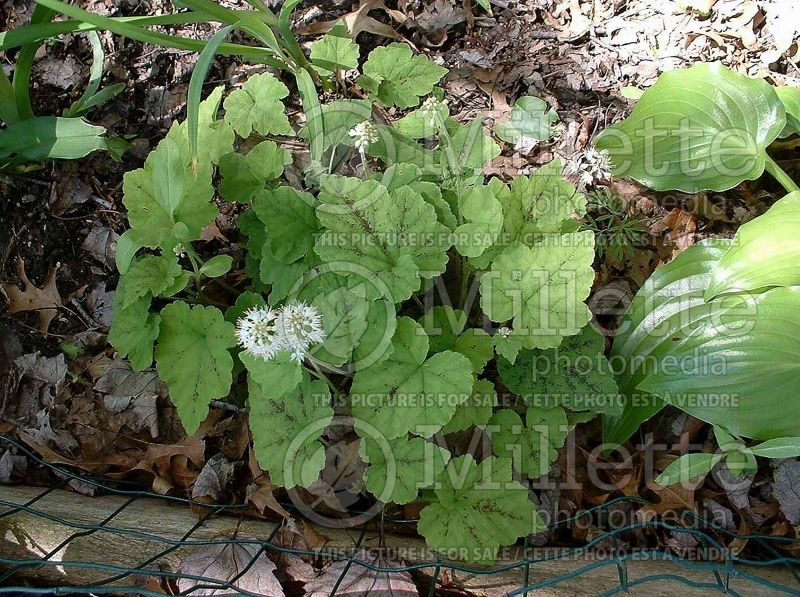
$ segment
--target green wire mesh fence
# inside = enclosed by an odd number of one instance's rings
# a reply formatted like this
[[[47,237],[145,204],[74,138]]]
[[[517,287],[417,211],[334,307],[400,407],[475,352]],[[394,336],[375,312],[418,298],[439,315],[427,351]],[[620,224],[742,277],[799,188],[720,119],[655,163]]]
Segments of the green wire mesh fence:
[[[30,499],[12,499],[10,486],[0,485],[0,545],[9,539],[9,528],[17,541],[27,532],[10,524],[19,515],[67,528],[66,536],[35,557],[9,557],[0,550],[0,594],[135,594],[158,597],[165,593],[134,582],[144,577],[190,586],[179,593],[183,595],[259,595],[241,588],[237,583],[264,555],[275,557],[284,554],[343,563],[339,577],[329,586],[330,595],[352,594],[341,588],[355,568],[377,574],[409,573],[424,576],[424,583],[416,582],[421,595],[438,595],[445,575],[459,573],[490,579],[512,572],[518,573],[519,585],[508,589],[505,596],[526,595],[541,589],[558,590],[576,578],[596,575],[609,568],[616,571],[613,586],[595,592],[606,596],[629,591],[637,587],[666,583],[703,591],[738,595],[765,594],[800,594],[800,559],[785,556],[779,547],[794,540],[784,537],[737,534],[689,512],[683,524],[657,519],[610,528],[581,547],[545,552],[525,543],[519,548],[520,558],[491,567],[478,567],[436,558],[393,566],[381,565],[382,560],[363,560],[365,542],[370,526],[367,522],[356,530],[350,552],[289,548],[275,540],[282,527],[277,522],[269,535],[258,538],[236,536],[200,537],[199,531],[221,514],[242,513],[245,505],[203,504],[202,513],[179,538],[139,529],[122,515],[147,498],[178,505],[187,511],[191,500],[147,492],[129,482],[84,476],[47,463],[13,439],[0,435],[0,447],[11,447],[40,466],[50,469],[66,482],[78,481],[94,488],[97,494],[117,496],[113,507],[98,522],[86,523],[81,516],[55,515],[42,505],[49,499],[59,499],[61,484],[34,491]],[[248,561],[226,580],[166,570],[159,562],[180,549],[230,545],[247,547]],[[633,532],[658,529],[687,535],[716,556],[705,561],[684,560],[664,550],[620,550],[610,557],[593,558],[598,546],[617,545]],[[63,558],[72,543],[89,537],[155,543],[159,549],[136,560],[134,565],[119,566],[107,561],[77,561]],[[51,567],[61,570],[90,569],[95,580],[89,585],[34,586],[37,572]],[[632,502],[639,506],[644,501],[637,498],[619,498],[553,524],[554,528],[565,527],[586,516],[602,522],[613,508]],[[638,561],[669,561],[671,568],[631,577],[629,567]],[[758,557],[743,557],[726,548],[717,537],[749,542],[749,553],[758,553]],[[567,559],[578,563],[560,574],[541,574],[542,568]],[[382,524],[413,525],[415,520],[382,520]],[[97,498],[80,496],[87,504]]]

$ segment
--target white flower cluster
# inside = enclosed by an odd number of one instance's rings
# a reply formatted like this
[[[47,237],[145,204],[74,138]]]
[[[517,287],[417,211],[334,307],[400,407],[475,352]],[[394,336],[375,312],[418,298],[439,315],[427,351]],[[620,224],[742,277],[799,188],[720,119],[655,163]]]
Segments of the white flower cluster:
[[[438,114],[443,103],[439,101],[436,97],[430,95],[423,103],[420,108],[421,115],[427,119],[427,124],[433,128],[437,125]]]
[[[565,173],[569,175],[579,175],[579,180],[586,185],[591,185],[597,180],[610,180],[612,176],[612,166],[610,156],[607,150],[598,150],[592,147],[588,147],[584,152],[577,154],[570,160],[565,169]]]
[[[326,336],[322,326],[322,318],[315,307],[302,302],[290,302],[277,311],[267,307],[255,307],[248,310],[236,323],[236,333],[239,344],[251,355],[266,360],[273,359],[281,350],[288,350],[294,360],[301,361],[306,357],[311,347],[323,341]]]
[[[363,154],[370,144],[377,142],[379,139],[379,133],[377,127],[371,121],[365,121],[358,124],[349,131],[348,135],[354,139],[354,145],[359,152]]]

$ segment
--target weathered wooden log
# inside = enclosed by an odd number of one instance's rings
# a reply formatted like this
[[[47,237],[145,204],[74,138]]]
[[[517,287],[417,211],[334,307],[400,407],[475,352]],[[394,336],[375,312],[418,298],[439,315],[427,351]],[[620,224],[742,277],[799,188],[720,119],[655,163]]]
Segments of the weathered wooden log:
[[[41,585],[91,586],[114,575],[113,569],[103,569],[96,564],[127,569],[140,569],[145,561],[150,570],[177,570],[182,557],[197,548],[181,544],[188,534],[194,542],[225,538],[248,537],[262,540],[272,535],[278,523],[230,516],[217,516],[209,519],[193,531],[199,519],[187,506],[152,498],[138,498],[110,495],[94,498],[57,489],[36,500],[43,490],[35,487],[0,485],[0,571],[11,569],[7,561],[26,562],[4,583],[19,584],[31,581]],[[528,580],[530,584],[565,576],[556,586],[531,593],[538,595],[597,595],[620,585],[619,570],[614,560],[589,572],[574,574],[594,563],[586,557],[580,558],[553,558],[532,564]],[[662,560],[628,560],[627,581],[634,584],[629,593],[635,595],[674,597],[708,593],[708,589],[693,589],[674,579],[664,579],[635,586],[635,580],[654,575],[674,575],[695,583],[717,583],[713,571]],[[747,575],[757,576],[796,594],[800,587],[787,568],[739,567],[740,573],[729,577],[730,589],[749,596],[776,595],[776,590],[749,579]],[[503,595],[523,586],[523,567],[499,573],[475,576],[464,573],[452,573],[461,585],[479,595]],[[430,553],[418,538],[399,535],[387,535],[384,543],[390,550],[402,555],[407,563],[428,561]],[[344,554],[352,550],[358,532],[317,526],[313,529],[328,538],[323,550]],[[112,586],[137,586],[145,575],[133,574],[113,582]],[[523,554],[505,551],[499,564],[513,562]],[[361,546],[377,546],[377,537],[371,533]],[[48,565],[34,565],[50,553]],[[14,505],[25,505],[31,509],[14,512]],[[541,557],[545,551],[531,550],[532,557]],[[432,567],[423,571],[425,577],[434,573]],[[178,545],[177,549],[164,553],[173,545]],[[726,573],[719,572],[724,582]]]

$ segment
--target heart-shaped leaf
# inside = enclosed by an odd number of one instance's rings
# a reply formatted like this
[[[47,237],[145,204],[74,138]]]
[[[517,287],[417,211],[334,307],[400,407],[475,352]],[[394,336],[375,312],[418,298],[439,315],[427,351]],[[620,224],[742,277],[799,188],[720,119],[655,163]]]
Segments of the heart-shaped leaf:
[[[629,176],[656,190],[677,190],[692,193],[702,190],[726,191],[744,181],[758,178],[764,171],[766,160],[765,148],[778,137],[786,123],[783,105],[772,87],[762,80],[749,78],[729,70],[717,63],[703,63],[687,69],[663,73],[654,86],[645,92],[627,119],[604,130],[596,141],[596,147],[610,151],[616,176]]]

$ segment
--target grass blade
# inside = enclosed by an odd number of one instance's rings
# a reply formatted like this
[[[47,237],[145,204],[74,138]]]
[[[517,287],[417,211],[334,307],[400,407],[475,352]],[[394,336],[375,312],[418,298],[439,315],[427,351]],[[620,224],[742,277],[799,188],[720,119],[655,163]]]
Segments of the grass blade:
[[[187,106],[187,116],[189,140],[192,156],[192,165],[195,172],[197,168],[197,145],[199,112],[203,85],[205,81],[208,71],[219,46],[223,41],[237,25],[232,24],[216,32],[209,40],[201,53],[193,70],[189,84]]]

